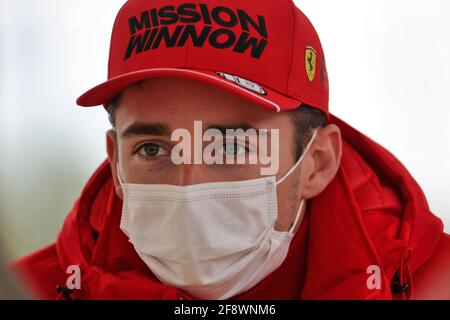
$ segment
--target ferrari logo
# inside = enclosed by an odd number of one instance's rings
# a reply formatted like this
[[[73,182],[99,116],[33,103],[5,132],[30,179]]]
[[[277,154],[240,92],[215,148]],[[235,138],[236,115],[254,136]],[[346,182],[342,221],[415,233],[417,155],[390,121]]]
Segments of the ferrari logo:
[[[316,52],[313,48],[308,46],[307,48],[306,46],[305,60],[306,70],[308,78],[311,82],[314,79],[316,71]]]

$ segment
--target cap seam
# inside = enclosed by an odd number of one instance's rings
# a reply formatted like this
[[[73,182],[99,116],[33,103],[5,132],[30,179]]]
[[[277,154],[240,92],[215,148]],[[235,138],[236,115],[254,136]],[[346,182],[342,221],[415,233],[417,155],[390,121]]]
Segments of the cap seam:
[[[288,0],[290,5],[291,9],[293,24],[293,30],[292,35],[290,52],[289,63],[289,67],[286,82],[286,91],[289,95],[290,92],[289,87],[290,80],[292,67],[294,54],[294,44],[296,29],[296,20],[294,6],[292,0]]]
[[[111,57],[112,47],[112,43],[114,32],[115,28],[116,30],[116,25],[118,22],[120,14],[124,9],[128,3],[127,1],[126,3],[124,3],[118,12],[116,16],[116,18],[113,25],[113,29],[111,33],[110,42],[109,52],[108,67],[107,73],[108,77],[108,80],[110,77]]]

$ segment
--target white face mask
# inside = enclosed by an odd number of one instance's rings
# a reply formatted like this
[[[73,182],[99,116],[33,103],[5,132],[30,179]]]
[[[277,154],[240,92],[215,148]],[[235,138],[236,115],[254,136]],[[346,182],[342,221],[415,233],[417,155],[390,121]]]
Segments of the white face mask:
[[[273,228],[278,217],[276,187],[286,179],[300,164],[315,138],[316,130],[303,154],[291,169],[277,182],[274,176],[258,179],[241,181],[210,183],[185,186],[154,184],[128,184],[120,181],[120,172],[118,175],[124,195],[121,223],[120,227],[129,238],[141,258],[162,283],[178,288],[198,299],[227,299],[250,289],[279,267],[287,256],[290,243],[303,218],[302,214],[305,201],[302,199],[294,222],[289,231],[281,233]]]

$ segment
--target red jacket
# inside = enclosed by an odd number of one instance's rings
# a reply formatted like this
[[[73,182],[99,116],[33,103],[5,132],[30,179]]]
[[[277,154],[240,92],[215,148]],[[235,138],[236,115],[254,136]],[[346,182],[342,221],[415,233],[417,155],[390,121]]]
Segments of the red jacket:
[[[241,299],[398,299],[413,298],[417,273],[419,279],[422,297],[438,297],[450,299],[450,274],[445,274],[450,268],[450,237],[444,234],[442,222],[430,212],[425,198],[420,188],[407,171],[389,152],[340,120],[333,117],[331,121],[341,128],[344,142],[342,161],[337,175],[322,194],[309,201],[304,222],[292,241],[287,258],[281,266],[252,289],[234,298]],[[191,299],[175,288],[161,284],[138,256],[124,234],[119,229],[122,201],[115,195],[109,163],[105,161],[91,177],[67,218],[55,243],[18,261],[14,266],[40,298],[103,299]],[[66,272],[69,265],[78,265],[81,270],[81,289],[57,293],[56,286],[64,287],[69,276]],[[381,289],[370,289],[367,285],[368,267],[374,265],[381,268]]]

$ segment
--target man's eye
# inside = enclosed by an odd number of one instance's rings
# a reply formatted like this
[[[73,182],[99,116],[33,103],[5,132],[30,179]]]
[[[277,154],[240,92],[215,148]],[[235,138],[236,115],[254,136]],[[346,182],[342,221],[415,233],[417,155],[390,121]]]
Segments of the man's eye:
[[[224,143],[223,146],[224,153],[228,155],[233,155],[235,156],[240,155],[246,152],[247,151],[245,146],[236,142],[231,142],[227,143]]]
[[[149,143],[144,145],[139,148],[137,153],[141,155],[146,157],[150,157],[163,156],[168,154],[168,153],[165,149],[158,145],[153,143]]]

